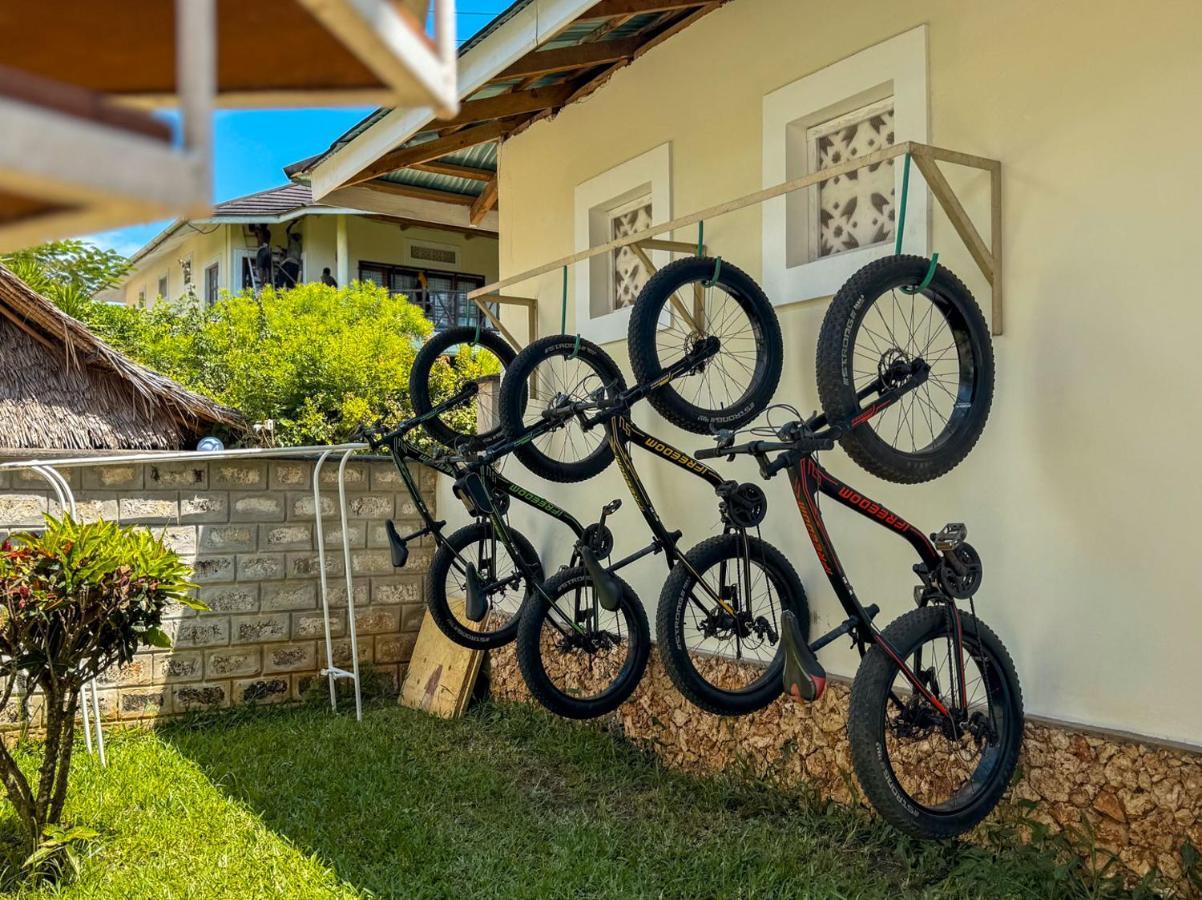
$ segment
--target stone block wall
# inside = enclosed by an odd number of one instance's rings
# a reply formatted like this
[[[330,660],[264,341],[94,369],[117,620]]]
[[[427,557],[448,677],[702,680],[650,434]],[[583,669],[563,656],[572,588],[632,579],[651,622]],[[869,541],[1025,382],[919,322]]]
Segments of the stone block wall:
[[[1112,856],[1134,881],[1154,868],[1184,893],[1192,892],[1182,868],[1181,847],[1186,840],[1202,850],[1202,754],[1091,732],[1028,721],[1016,780],[994,816],[1031,818],[1055,831],[1088,827],[1101,853],[1091,861],[1088,847],[1080,848],[1087,864],[1102,866]],[[652,750],[669,765],[696,773],[746,771],[783,786],[805,785],[824,797],[844,804],[863,803],[852,766],[846,728],[849,684],[832,680],[822,700],[809,705],[782,698],[763,710],[745,717],[719,717],[694,707],[678,694],[654,650],[648,670],[634,694],[609,719],[628,738]],[[494,697],[531,703],[511,645],[491,653],[490,686]]]
[[[171,650],[140,653],[130,664],[99,679],[102,715],[108,719],[137,720],[249,702],[268,703],[299,699],[325,662],[312,487],[312,461],[298,459],[127,465],[60,470],[70,482],[81,518],[102,518],[151,528],[193,565],[199,597],[210,609],[197,614],[184,606],[171,610],[165,627],[175,643]],[[402,533],[421,526],[411,499],[392,461],[363,459],[347,464],[348,517],[360,660],[397,682],[404,674],[424,612],[424,578],[433,551],[428,539],[414,543],[405,569],[393,569],[384,524],[393,517]],[[350,667],[345,574],[335,461],[324,468],[321,498],[336,666]],[[42,513],[60,511],[46,483],[32,472],[0,472],[0,534],[42,524]],[[434,507],[434,471],[422,469],[418,476],[425,502]],[[0,712],[0,726],[16,724],[18,703]],[[30,708],[36,724],[36,697]]]

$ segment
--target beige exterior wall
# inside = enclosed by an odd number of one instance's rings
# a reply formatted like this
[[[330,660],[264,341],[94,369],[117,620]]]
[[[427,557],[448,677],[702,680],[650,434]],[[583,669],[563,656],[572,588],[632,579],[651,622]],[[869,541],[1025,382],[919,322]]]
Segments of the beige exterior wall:
[[[469,235],[441,229],[402,225],[355,215],[346,215],[351,279],[357,278],[359,262],[374,262],[455,271],[480,275],[491,281],[498,277],[497,239],[489,234]],[[237,290],[240,286],[239,250],[254,252],[255,244],[243,224],[197,225],[196,230],[183,229],[152,254],[140,261],[119,292],[125,303],[136,304],[142,291],[148,303],[156,300],[160,276],[168,277],[167,299],[175,301],[184,293],[183,275],[180,260],[191,256],[194,286],[199,297],[203,291],[204,268],[216,262],[220,265],[219,283],[222,290]],[[337,277],[337,215],[309,215],[301,223],[306,281],[318,281],[325,266]],[[411,241],[426,241],[453,246],[459,251],[459,264],[452,267],[413,262],[408,255]],[[285,246],[287,222],[271,225],[272,246]]]
[[[1192,215],[1202,123],[1190,111],[1202,105],[1202,12],[1195,3],[1164,1],[1154,8],[1119,2],[866,2],[830,8],[798,0],[734,0],[619,73],[595,95],[502,145],[501,274],[512,274],[572,252],[574,187],[666,141],[671,143],[672,213],[678,216],[761,188],[763,95],[893,35],[928,24],[931,143],[1000,159],[1004,163],[1006,334],[995,339],[998,373],[994,411],[981,443],[957,470],[934,483],[911,488],[879,482],[836,451],[823,458],[835,473],[931,529],[962,519],[985,560],[986,581],[976,607],[1013,651],[1030,713],[1202,745],[1202,706],[1192,696],[1202,677],[1195,512],[1202,504],[1195,360],[1202,316],[1193,281],[1196,235]],[[913,559],[906,545],[836,509],[828,522],[861,598],[882,604],[882,623],[909,609]],[[772,507],[763,535],[789,552],[808,590],[820,632],[844,617],[810,549],[783,477],[768,486]],[[779,398],[809,411],[818,405],[812,366],[818,329],[828,302],[820,299],[779,308],[787,351]],[[650,459],[640,467],[669,527],[683,527],[687,546],[716,532],[715,499],[684,473]],[[705,223],[711,251],[760,277],[762,212],[755,207]],[[583,485],[543,485],[526,473],[508,473],[591,521],[603,501],[627,494],[615,469]],[[988,290],[944,217],[935,213],[931,245],[988,308]],[[505,292],[541,298],[541,333],[558,330],[561,275],[557,272]],[[567,559],[567,538],[524,509],[514,517],[554,567]],[[949,177],[987,236],[988,177],[947,168]],[[651,557],[626,572],[649,608],[656,603],[665,573],[661,557]],[[629,502],[614,520],[619,555],[645,544],[648,533]],[[705,439],[675,431],[644,404],[635,419],[687,450],[707,445]],[[822,654],[834,672],[851,673],[855,657],[834,648]],[[722,473],[758,481],[752,466],[723,463]],[[459,508],[443,483],[440,508],[455,515]],[[606,346],[630,372],[623,343]]]

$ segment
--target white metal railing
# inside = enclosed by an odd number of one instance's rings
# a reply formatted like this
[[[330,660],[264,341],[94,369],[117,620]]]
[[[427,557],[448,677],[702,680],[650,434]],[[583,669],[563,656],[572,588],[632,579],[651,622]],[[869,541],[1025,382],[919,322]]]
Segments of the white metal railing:
[[[63,510],[76,514],[76,499],[68,482],[58,469],[172,462],[193,463],[264,458],[315,458],[312,481],[315,527],[326,655],[326,666],[319,671],[328,678],[332,711],[337,709],[336,680],[349,679],[353,682],[356,718],[362,720],[362,706],[352,564],[348,521],[345,473],[347,462],[354,453],[369,446],[364,443],[345,443],[336,445],[281,448],[255,448],[217,451],[156,451],[23,460],[0,463],[0,471],[25,470],[34,472],[49,484]],[[334,666],[325,542],[320,492],[320,476],[326,460],[336,454],[340,456],[337,474],[337,482],[347,598],[347,624],[351,654],[350,671]],[[93,753],[93,731],[95,735],[95,749],[102,765],[106,764],[104,741],[97,688],[93,681],[84,685],[81,711],[87,749]]]

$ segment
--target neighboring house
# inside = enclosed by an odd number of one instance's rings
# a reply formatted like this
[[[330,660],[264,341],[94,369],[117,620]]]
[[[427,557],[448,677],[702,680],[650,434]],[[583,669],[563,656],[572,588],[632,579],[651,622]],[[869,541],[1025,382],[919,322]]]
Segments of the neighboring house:
[[[1005,331],[994,339],[998,367],[994,411],[981,443],[952,474],[926,485],[902,486],[874,481],[839,452],[826,455],[834,471],[930,529],[963,519],[985,560],[985,585],[976,605],[1013,650],[1030,715],[1202,748],[1202,707],[1191,695],[1202,678],[1202,605],[1197,602],[1198,419],[1192,384],[1202,308],[1194,299],[1192,203],[1202,125],[1184,111],[1202,105],[1201,10],[1193,4],[1162,4],[1151,17],[1140,5],[1018,0],[1002,4],[879,0],[830,8],[788,0],[734,0],[728,3],[610,3],[534,0],[516,3],[466,47],[461,59],[462,113],[449,124],[412,110],[379,114],[308,173],[318,197],[333,203],[482,141],[500,142],[498,181],[502,276],[513,276],[639,228],[716,205],[895,141],[915,140],[1002,161]],[[864,262],[890,252],[902,166],[890,164],[856,184],[834,183],[704,222],[707,248],[756,277],[776,305],[785,337],[785,370],[776,399],[808,412],[819,406],[812,360],[829,296]],[[566,328],[600,342],[625,365],[626,307],[646,274],[626,253],[570,268]],[[909,550],[833,514],[846,562],[862,596],[882,605],[882,625],[910,606]],[[989,316],[989,288],[917,172],[912,172],[906,250],[932,253],[966,281]],[[809,546],[785,483],[771,482],[765,536],[787,551],[806,585],[820,634],[844,617]],[[686,544],[713,534],[715,500],[668,466],[642,466],[666,524],[686,528]],[[1154,841],[1151,812],[1128,824],[1139,800],[1097,815],[1090,806],[1105,780],[1090,744],[1078,758],[1094,765],[1071,801],[1109,829],[1109,844],[1140,844],[1132,857],[1146,868]],[[541,329],[558,332],[564,276],[553,268],[503,292],[537,299]],[[547,486],[548,496],[583,514],[623,491],[616,471],[583,484]],[[989,240],[989,175],[947,168],[971,216]],[[626,577],[650,606],[659,594],[663,564],[649,558]],[[1155,812],[1177,838],[1202,819],[1197,803],[1185,813],[1168,803]],[[647,540],[635,513],[623,510],[617,557]],[[671,430],[644,405],[635,414],[687,450],[709,441]],[[533,517],[521,523],[537,546],[554,546],[553,526]],[[855,657],[833,646],[823,654],[833,672],[851,674]],[[839,211],[853,197],[876,218],[839,223]],[[735,463],[720,470],[759,482],[754,467]],[[696,242],[696,227],[665,237]],[[1077,813],[1069,808],[1056,820],[1075,824]],[[445,484],[442,510],[456,509]]]
[[[321,280],[325,268],[341,286],[355,280],[368,280],[405,294],[425,308],[436,327],[476,323],[479,312],[463,295],[497,277],[497,240],[484,221],[475,228],[454,208],[424,209],[425,219],[383,214],[313,202],[308,185],[295,183],[223,202],[204,218],[173,223],[131,257],[132,271],[115,289],[103,295],[130,304],[149,303],[160,297],[172,303],[190,297],[209,305],[224,291],[254,290],[262,286],[256,262],[260,227],[268,228],[273,252],[273,281],[279,287]]]
[[[0,456],[13,451],[46,450],[157,450],[190,449],[205,434],[241,429],[240,415],[133,362],[95,337],[89,330],[34,291],[4,267],[0,268]]]

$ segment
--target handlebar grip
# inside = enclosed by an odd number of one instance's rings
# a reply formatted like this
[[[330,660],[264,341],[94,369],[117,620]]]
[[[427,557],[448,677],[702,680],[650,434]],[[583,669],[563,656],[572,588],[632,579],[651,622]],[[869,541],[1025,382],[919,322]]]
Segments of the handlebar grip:
[[[730,454],[726,449],[719,448],[700,449],[693,454],[694,458],[700,460],[720,457]]]

